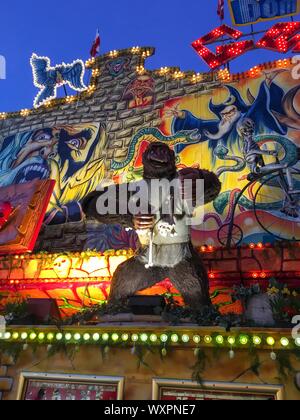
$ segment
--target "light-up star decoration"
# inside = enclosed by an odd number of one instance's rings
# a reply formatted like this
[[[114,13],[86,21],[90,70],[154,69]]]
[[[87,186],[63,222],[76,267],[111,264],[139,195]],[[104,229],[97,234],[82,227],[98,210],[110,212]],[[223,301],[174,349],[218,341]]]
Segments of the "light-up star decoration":
[[[81,92],[87,89],[83,80],[85,72],[85,66],[83,60],[76,60],[70,64],[63,63],[54,67],[51,67],[49,57],[41,57],[33,54],[30,61],[32,68],[34,85],[40,89],[34,101],[34,107],[37,108],[49,101],[49,100],[57,98],[57,88],[68,84],[73,90]]]

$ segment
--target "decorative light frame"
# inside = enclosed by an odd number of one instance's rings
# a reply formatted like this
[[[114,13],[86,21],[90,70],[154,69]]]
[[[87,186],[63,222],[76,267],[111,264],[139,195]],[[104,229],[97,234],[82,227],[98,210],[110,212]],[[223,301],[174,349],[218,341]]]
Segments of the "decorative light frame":
[[[284,400],[284,387],[280,385],[269,385],[263,384],[243,383],[221,382],[210,382],[204,381],[202,388],[199,387],[199,383],[189,380],[181,380],[157,378],[154,378],[152,384],[152,400],[156,401],[161,399],[161,388],[175,388],[184,390],[185,389],[198,391],[201,390],[205,393],[205,391],[216,391],[246,393],[252,393],[258,396],[264,394],[269,394],[275,397],[276,400]]]
[[[78,92],[82,92],[88,89],[84,82],[85,68],[85,63],[80,59],[74,60],[71,64],[67,64],[64,62],[55,66],[51,66],[51,61],[49,57],[43,56],[39,56],[35,53],[33,53],[30,59],[30,64],[32,68],[33,76],[33,80],[34,86],[40,89],[34,100],[34,108],[38,108],[43,105],[44,105],[50,101],[57,98],[57,89],[62,86],[67,85],[72,89]],[[38,83],[37,74],[34,67],[33,60],[35,59],[41,59],[46,61],[47,65],[45,71],[54,71],[59,68],[64,67],[64,68],[78,64],[82,65],[82,71],[80,75],[80,81],[84,88],[78,88],[73,85],[71,81],[64,80],[59,84],[54,86],[54,95],[38,103],[38,97],[41,91],[45,86]]]
[[[33,372],[22,372],[20,375],[17,394],[17,400],[23,400],[25,395],[27,382],[31,380],[36,381],[47,381],[64,382],[80,384],[85,384],[90,383],[99,385],[103,384],[108,386],[109,385],[117,385],[117,400],[122,400],[124,396],[124,389],[125,379],[124,377],[104,376],[83,375],[69,374],[56,374]]]

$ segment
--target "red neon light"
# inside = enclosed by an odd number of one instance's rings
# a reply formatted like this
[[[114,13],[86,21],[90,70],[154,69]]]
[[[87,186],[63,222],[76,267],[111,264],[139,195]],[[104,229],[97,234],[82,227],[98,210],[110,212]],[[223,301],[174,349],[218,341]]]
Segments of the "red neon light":
[[[217,68],[224,64],[254,48],[254,41],[245,41],[227,44],[222,45],[217,47],[216,54],[204,46],[209,44],[221,38],[226,35],[236,40],[240,38],[243,34],[239,31],[226,25],[222,25],[212,31],[208,34],[192,43],[192,46],[196,51],[212,69]]]
[[[244,54],[249,51],[259,48],[267,49],[282,53],[286,53],[291,50],[295,53],[300,52],[300,22],[287,22],[283,23],[277,23],[269,30],[265,34],[262,39],[255,44],[253,40],[235,42],[219,45],[216,49],[216,54],[205,46],[225,36],[227,36],[237,41],[243,34],[243,33],[226,25],[220,26],[204,36],[193,42],[192,46],[200,57],[208,64],[210,68],[215,69]]]
[[[278,23],[273,26],[269,31],[267,31],[263,38],[257,43],[257,47],[263,48],[278,52],[286,53],[291,50],[295,53],[300,52],[300,33],[299,35],[300,27],[300,22],[290,22],[286,23]]]

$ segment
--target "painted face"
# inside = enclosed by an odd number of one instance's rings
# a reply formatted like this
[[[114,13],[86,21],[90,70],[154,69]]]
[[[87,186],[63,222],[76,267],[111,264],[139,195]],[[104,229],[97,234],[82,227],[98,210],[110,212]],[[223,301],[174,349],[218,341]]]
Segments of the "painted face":
[[[219,124],[219,129],[217,133],[213,134],[207,131],[205,133],[206,137],[207,137],[211,140],[220,140],[230,133],[236,123],[241,117],[241,113],[237,108],[236,106],[232,105],[231,105],[227,107],[221,112],[221,120]]]
[[[56,274],[59,278],[66,278],[69,276],[71,267],[72,267],[72,263],[70,258],[66,256],[61,256],[57,258],[56,258],[53,264],[53,269]]]
[[[97,148],[100,144],[100,137],[94,133],[91,129],[76,130],[71,127],[67,127],[60,130],[58,145],[58,155],[57,162],[60,169],[60,182],[62,189],[68,184],[70,177],[74,176],[76,172],[83,168],[85,164],[89,163]]]
[[[152,78],[146,75],[139,77],[130,84],[125,93],[125,97],[130,97],[130,96],[139,98],[143,98],[147,93],[152,94],[153,92],[154,86],[154,82]]]
[[[240,114],[236,106],[232,105],[225,108],[224,111],[221,112],[221,115],[222,121],[227,122],[234,122],[239,118]]]
[[[58,138],[57,137],[57,130],[46,129],[33,132],[28,141],[21,147],[11,165],[11,169],[15,171],[15,179],[14,181],[16,184],[25,183],[35,179],[48,179],[50,175],[50,172],[47,160],[56,155]]]
[[[87,180],[91,179],[91,175],[87,172],[81,171],[84,167],[89,168],[91,161],[99,160],[105,144],[105,132],[102,127],[99,130],[99,124],[92,124],[88,125],[61,126],[28,132],[20,133],[5,139],[4,140],[0,149],[0,186],[4,186],[29,182],[35,179],[47,179],[51,178],[57,180],[61,189],[70,183],[70,177],[73,177],[80,172],[80,176],[72,180],[75,185],[77,178],[82,185]],[[99,165],[95,165],[95,173],[99,169]]]

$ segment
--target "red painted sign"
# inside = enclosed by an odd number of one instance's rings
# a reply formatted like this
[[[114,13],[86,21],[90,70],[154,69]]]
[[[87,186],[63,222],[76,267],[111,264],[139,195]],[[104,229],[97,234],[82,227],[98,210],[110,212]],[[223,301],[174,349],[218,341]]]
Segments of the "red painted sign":
[[[300,22],[286,22],[284,23],[277,23],[269,30],[265,34],[256,44],[253,40],[249,40],[229,43],[224,43],[218,46],[215,53],[205,46],[217,41],[219,38],[221,43],[223,36],[238,40],[243,36],[243,33],[225,24],[215,29],[192,43],[192,46],[200,56],[212,69],[216,69],[249,51],[259,48],[272,50],[276,52],[285,53],[292,51],[294,54],[300,52]]]

